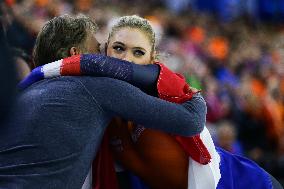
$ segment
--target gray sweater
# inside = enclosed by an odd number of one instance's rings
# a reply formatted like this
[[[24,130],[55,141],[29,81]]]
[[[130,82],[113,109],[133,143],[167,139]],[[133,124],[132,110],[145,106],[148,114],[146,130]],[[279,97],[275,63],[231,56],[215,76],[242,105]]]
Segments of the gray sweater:
[[[137,88],[123,81],[102,77],[97,77],[62,77],[40,81],[23,91],[17,98],[9,123],[0,127],[0,188],[35,189],[80,189],[83,184],[101,141],[104,131],[112,117],[116,115],[147,127],[161,130],[169,133],[186,136],[192,136],[200,133],[204,128],[206,113],[206,103],[200,94],[195,95],[193,99],[182,104],[175,104],[147,95]]]

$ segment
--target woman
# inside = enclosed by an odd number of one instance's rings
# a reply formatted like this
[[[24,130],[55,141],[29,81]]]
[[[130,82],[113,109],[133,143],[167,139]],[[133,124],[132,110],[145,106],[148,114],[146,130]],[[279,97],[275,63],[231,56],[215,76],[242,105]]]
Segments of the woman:
[[[151,188],[221,188],[281,188],[275,179],[250,160],[229,153],[219,148],[215,148],[207,129],[204,129],[200,136],[209,151],[212,158],[210,163],[205,165],[201,165],[191,157],[187,157],[184,146],[180,147],[179,144],[184,144],[176,141],[179,139],[164,133],[148,129],[128,123],[127,128],[118,118],[116,127],[111,126],[108,133],[115,146],[113,150],[115,158],[120,161],[124,167],[130,170],[145,181]],[[135,16],[122,17],[116,26],[114,26],[109,38],[107,48],[107,55],[119,58],[141,64],[147,64],[147,61],[154,63],[155,47],[154,38],[150,38],[154,34],[149,30],[148,22]],[[168,95],[172,88],[165,86],[161,90],[158,83],[158,89],[159,97],[170,100],[174,96],[180,98],[174,98],[173,102],[183,102],[183,96]],[[71,69],[67,74],[72,75],[79,73],[73,73]],[[167,75],[177,80],[172,73]],[[162,79],[160,84],[165,84],[172,81],[170,80],[164,83]],[[161,73],[167,69],[161,66]],[[142,44],[135,43],[140,41]],[[169,155],[173,155],[172,159]]]
[[[146,129],[141,126],[133,126],[133,123],[128,123],[128,130],[123,126],[110,126],[110,136],[116,140],[119,138],[121,142],[115,142],[115,148],[113,151],[115,157],[123,166],[132,171],[143,180],[152,188],[209,188],[282,188],[278,182],[270,175],[253,162],[247,159],[229,153],[219,148],[215,148],[208,130],[205,128],[201,135],[202,139],[210,153],[212,158],[210,163],[203,166],[192,160],[192,157],[187,157],[182,147],[178,144],[176,139],[168,134],[150,129]],[[154,33],[150,25],[146,20],[136,16],[126,16],[120,18],[117,23],[113,26],[108,38],[107,49],[107,55],[139,64],[155,63],[155,42]],[[135,165],[134,161],[139,163]]]
[[[121,141],[121,146],[116,145],[113,150],[113,153],[116,159],[126,168],[132,171],[141,178],[152,188],[187,188],[188,182],[188,157],[182,147],[173,136],[162,132],[150,129],[146,129],[141,126],[136,126],[132,123],[128,123],[128,130],[122,125],[113,125],[109,128],[109,132],[112,143],[117,144],[117,141]],[[152,64],[156,62],[155,41],[155,33],[147,20],[137,16],[126,16],[120,18],[116,24],[111,29],[106,47],[107,55],[113,57],[132,62],[136,64]],[[116,150],[122,148],[124,150]]]

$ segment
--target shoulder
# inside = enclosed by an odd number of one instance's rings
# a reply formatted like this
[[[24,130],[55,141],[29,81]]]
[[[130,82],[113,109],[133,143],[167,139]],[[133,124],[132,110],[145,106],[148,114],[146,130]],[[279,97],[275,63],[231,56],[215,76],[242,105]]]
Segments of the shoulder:
[[[66,107],[82,107],[80,106],[89,107],[91,104],[94,108],[98,104],[95,102],[97,97],[96,93],[91,93],[89,89],[83,84],[87,82],[91,82],[91,80],[86,77],[72,76],[74,77],[68,76],[64,77],[59,77],[50,79],[46,79],[36,83],[27,88],[18,95],[17,102],[21,104],[21,106],[28,107],[29,105],[33,105],[37,107],[46,107],[53,106],[57,104],[63,105]],[[92,80],[96,80],[94,77]]]
[[[130,84],[124,81],[116,79],[105,77],[88,77],[84,76],[82,77],[78,77],[78,80],[75,82],[77,82],[83,87],[88,90],[95,91],[102,91],[100,92],[111,90],[119,90],[117,91],[124,90],[132,90],[133,86]]]
[[[29,98],[43,97],[47,95],[48,96],[58,96],[56,97],[65,96],[72,96],[77,95],[79,96],[84,94],[85,87],[81,84],[87,79],[85,77],[71,76],[64,76],[62,77],[58,77],[49,79],[45,79],[35,83],[29,87],[22,91],[21,90],[20,96]]]
[[[21,96],[25,96],[28,98],[42,97],[46,95],[50,97],[51,96],[61,97],[65,98],[69,96],[71,97],[78,96],[85,98],[89,96],[93,99],[97,95],[113,93],[113,91],[124,91],[130,88],[128,83],[118,80],[110,78],[102,77],[77,76],[76,76],[64,76],[50,79],[46,79],[36,83],[26,89],[22,92]]]
[[[103,83],[112,82],[108,80],[113,80],[113,79],[101,77],[80,76],[79,76],[62,76],[54,78],[46,79],[45,79],[35,83],[29,87],[23,92],[28,91],[36,89],[44,89],[49,90],[47,89],[66,90],[73,90],[71,89],[77,90],[81,88],[85,83],[89,83],[93,85],[97,84],[95,83],[100,83],[105,82]]]

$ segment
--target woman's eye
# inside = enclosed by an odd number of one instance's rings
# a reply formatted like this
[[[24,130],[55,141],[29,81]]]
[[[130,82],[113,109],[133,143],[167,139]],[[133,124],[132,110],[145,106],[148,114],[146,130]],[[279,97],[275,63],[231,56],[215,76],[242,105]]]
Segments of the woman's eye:
[[[139,57],[144,55],[145,53],[143,51],[139,50],[136,50],[133,52],[134,56]]]
[[[120,52],[124,50],[124,48],[120,46],[113,46],[113,49],[118,52]]]

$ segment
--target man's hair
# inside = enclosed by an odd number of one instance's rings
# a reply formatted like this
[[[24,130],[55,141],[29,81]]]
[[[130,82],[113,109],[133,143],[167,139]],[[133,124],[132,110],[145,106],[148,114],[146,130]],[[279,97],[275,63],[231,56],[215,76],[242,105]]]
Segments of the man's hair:
[[[87,37],[88,33],[96,33],[98,28],[96,23],[86,16],[82,15],[75,16],[65,15],[61,15],[63,16],[56,17],[47,22],[39,33],[37,37],[36,42],[34,49],[33,56],[35,65],[38,66],[42,65],[70,56],[69,51],[71,47],[78,47],[84,49],[83,45]]]

